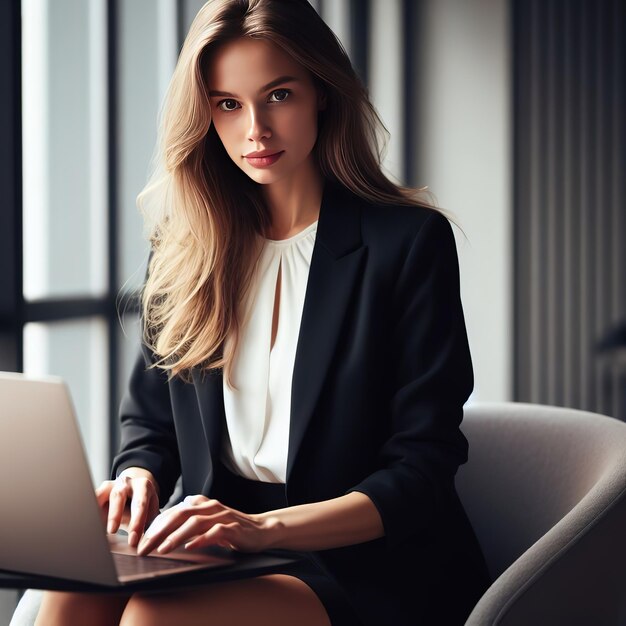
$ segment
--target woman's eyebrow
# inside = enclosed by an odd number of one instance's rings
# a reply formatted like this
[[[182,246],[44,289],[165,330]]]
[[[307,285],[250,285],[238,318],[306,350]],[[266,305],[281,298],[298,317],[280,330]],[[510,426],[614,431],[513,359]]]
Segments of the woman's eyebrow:
[[[258,93],[260,94],[272,88],[284,83],[291,82],[295,82],[299,80],[295,77],[286,75],[277,78],[273,80],[259,89]],[[220,96],[225,97],[237,97],[236,95],[228,92],[216,90],[212,90],[208,93],[210,97]]]

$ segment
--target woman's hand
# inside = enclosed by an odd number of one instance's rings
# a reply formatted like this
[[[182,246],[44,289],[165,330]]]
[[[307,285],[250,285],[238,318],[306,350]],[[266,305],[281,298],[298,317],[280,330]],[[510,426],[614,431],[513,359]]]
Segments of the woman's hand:
[[[183,502],[160,514],[146,531],[138,549],[138,554],[146,555],[156,548],[159,554],[164,554],[183,544],[188,549],[217,545],[245,552],[257,552],[271,547],[274,533],[279,522],[274,518],[262,518],[258,515],[246,514],[226,506],[214,499],[209,499],[204,496],[187,496]]]
[[[127,527],[129,545],[136,546],[147,525],[156,517],[159,511],[159,501],[158,486],[152,474],[143,468],[127,468],[113,481],[104,481],[96,490],[96,495],[100,508],[106,515],[108,533],[116,533],[122,524]]]

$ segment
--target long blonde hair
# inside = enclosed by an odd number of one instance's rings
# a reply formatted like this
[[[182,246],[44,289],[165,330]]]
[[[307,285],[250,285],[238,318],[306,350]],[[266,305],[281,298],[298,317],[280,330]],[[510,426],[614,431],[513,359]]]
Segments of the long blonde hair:
[[[194,366],[207,370],[223,367],[229,385],[232,356],[236,352],[240,328],[239,305],[249,286],[258,249],[258,236],[268,227],[270,218],[258,186],[231,161],[212,125],[206,78],[210,52],[222,43],[241,37],[263,38],[279,46],[310,72],[316,85],[326,96],[326,107],[319,115],[318,138],[313,152],[323,177],[340,183],[364,199],[385,204],[427,205],[418,195],[422,191],[395,185],[380,169],[386,131],[339,40],[306,0],[210,0],[200,9],[185,40],[161,110],[158,141],[153,173],[138,199],[152,244],[148,275],[142,294],[144,340],[156,356],[155,365],[169,371],[171,376],[186,376]]]

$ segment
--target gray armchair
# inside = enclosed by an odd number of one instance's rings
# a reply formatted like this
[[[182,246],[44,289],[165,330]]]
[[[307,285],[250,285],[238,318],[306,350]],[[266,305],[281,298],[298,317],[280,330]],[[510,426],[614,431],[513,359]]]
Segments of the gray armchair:
[[[465,626],[510,626],[538,624],[572,626],[612,626],[626,623],[626,424],[600,415],[563,408],[508,403],[467,407],[463,429],[470,442],[470,461],[459,470],[457,481],[459,493],[482,547],[494,582],[478,603],[467,621]]]

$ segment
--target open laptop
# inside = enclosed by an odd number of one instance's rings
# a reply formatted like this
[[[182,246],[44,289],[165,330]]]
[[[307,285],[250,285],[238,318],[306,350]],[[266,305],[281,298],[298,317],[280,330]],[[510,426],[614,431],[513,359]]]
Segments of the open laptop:
[[[96,498],[68,389],[60,378],[33,379],[21,374],[0,372],[0,569],[19,573],[44,576],[109,586],[116,586],[208,568],[227,568],[237,561],[235,553],[218,547],[191,553],[181,549],[163,557],[157,556],[140,557],[127,545],[126,536],[107,536],[101,513]]]

